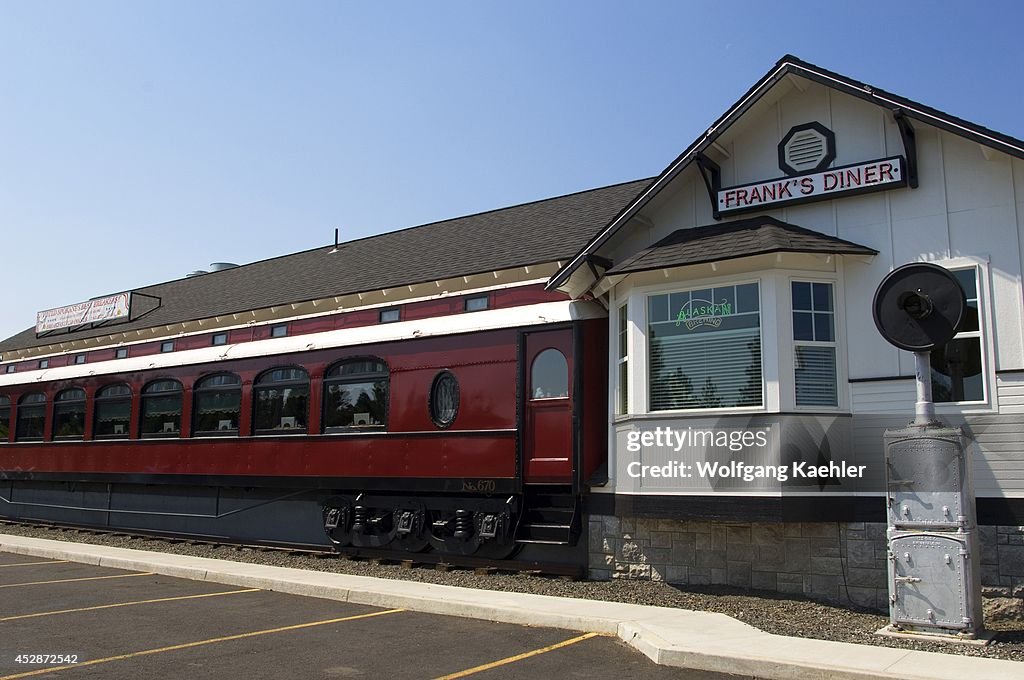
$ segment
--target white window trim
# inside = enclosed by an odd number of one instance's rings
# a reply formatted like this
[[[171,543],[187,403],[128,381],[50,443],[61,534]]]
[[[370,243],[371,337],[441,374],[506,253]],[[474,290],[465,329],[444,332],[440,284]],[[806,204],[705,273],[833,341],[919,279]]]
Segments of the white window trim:
[[[973,267],[976,268],[978,292],[979,328],[977,334],[981,339],[984,399],[980,401],[938,402],[934,405],[938,414],[954,414],[989,413],[998,412],[998,393],[996,379],[996,356],[991,318],[992,298],[990,262],[988,256],[964,256],[930,261],[951,271]],[[975,332],[965,332],[964,337],[975,337]]]
[[[798,412],[825,413],[848,413],[850,409],[850,397],[847,353],[846,355],[845,292],[842,287],[841,261],[834,275],[821,272],[804,272],[793,270],[784,272],[785,290],[785,312],[782,316],[779,329],[795,349],[796,344],[811,346],[827,346],[836,348],[836,366],[837,406],[814,405],[798,406],[796,402],[795,351],[780,356],[780,374],[789,376],[785,382],[785,408]],[[828,283],[832,285],[833,299],[834,342],[796,341],[793,326],[792,282]]]
[[[630,344],[629,297],[615,305],[614,322],[611,345],[614,349],[610,354],[613,361],[614,390],[612,410],[613,418],[630,415],[631,411],[632,388],[630,374],[631,368],[630,363]],[[619,411],[623,386],[621,376],[621,367],[624,362],[626,367],[625,385],[626,389],[626,398],[623,411]],[[622,340],[620,327],[625,321],[625,356],[621,356],[620,344]],[[624,306],[626,314],[623,320]]]
[[[627,333],[632,335],[629,345],[632,360],[628,369],[630,376],[630,417],[636,419],[675,417],[696,417],[708,415],[779,412],[779,380],[778,313],[766,314],[766,310],[777,308],[777,277],[770,271],[755,273],[748,273],[719,277],[678,281],[651,286],[638,286],[629,291],[629,317],[632,323],[627,327]],[[717,286],[742,285],[749,283],[758,283],[761,344],[762,389],[762,404],[758,406],[730,407],[695,409],[649,410],[649,398],[647,324],[647,300],[649,296]]]

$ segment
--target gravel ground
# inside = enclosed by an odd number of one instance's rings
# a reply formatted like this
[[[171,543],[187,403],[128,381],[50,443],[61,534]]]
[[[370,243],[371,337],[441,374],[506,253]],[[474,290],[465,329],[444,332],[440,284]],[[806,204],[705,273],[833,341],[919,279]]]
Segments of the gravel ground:
[[[1024,661],[1024,622],[1004,623],[989,626],[1000,630],[996,641],[986,647],[884,638],[874,635],[875,631],[888,623],[888,618],[875,613],[828,605],[801,598],[761,592],[755,593],[724,587],[685,587],[653,582],[624,580],[580,582],[516,573],[476,574],[471,570],[440,571],[427,567],[407,569],[397,565],[237,547],[181,543],[30,526],[0,524],[0,533],[111,546],[313,570],[495,590],[612,601],[723,613],[770,633],[845,642]]]

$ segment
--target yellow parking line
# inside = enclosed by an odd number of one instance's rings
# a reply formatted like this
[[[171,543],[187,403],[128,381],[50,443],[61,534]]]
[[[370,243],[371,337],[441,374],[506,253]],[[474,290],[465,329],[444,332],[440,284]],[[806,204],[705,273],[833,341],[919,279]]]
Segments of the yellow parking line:
[[[34,613],[4,617],[0,618],[0,623],[17,620],[71,613],[91,611],[137,605],[155,603],[204,598],[254,592],[259,592],[259,588],[248,589],[172,597],[99,605],[73,609],[69,609]]]
[[[147,650],[49,668],[44,668],[26,672],[0,677],[0,680],[12,680],[46,674],[74,668],[84,667],[144,656],[197,647],[217,643],[288,631],[355,620],[402,612],[402,608],[381,611],[282,627],[239,634],[181,644],[160,648]]]
[[[143,573],[137,573],[121,574],[67,579],[9,584],[0,584],[0,589],[6,588],[63,583],[108,579],[145,576],[153,575],[152,571]]]
[[[435,680],[453,680],[489,670],[498,667],[538,655],[571,645],[600,635],[602,634],[592,632],[542,648],[520,654],[486,664],[478,666],[455,673],[439,677]],[[1,677],[0,680],[6,680]]]
[[[49,560],[45,561],[28,562],[18,563],[0,564],[0,568],[30,566],[52,564],[57,564],[68,563],[68,560]]]

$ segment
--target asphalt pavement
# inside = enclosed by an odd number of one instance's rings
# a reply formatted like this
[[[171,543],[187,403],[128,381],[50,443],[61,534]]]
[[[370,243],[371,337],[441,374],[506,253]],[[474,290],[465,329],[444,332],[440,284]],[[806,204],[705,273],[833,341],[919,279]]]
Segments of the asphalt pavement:
[[[0,680],[34,677],[115,679],[204,677],[255,680],[263,678],[482,678],[585,678],[592,680],[635,678],[706,680],[731,680],[740,676],[660,666],[614,637],[603,634],[507,624],[286,594],[257,588],[175,578],[146,571],[128,570],[0,552]]]

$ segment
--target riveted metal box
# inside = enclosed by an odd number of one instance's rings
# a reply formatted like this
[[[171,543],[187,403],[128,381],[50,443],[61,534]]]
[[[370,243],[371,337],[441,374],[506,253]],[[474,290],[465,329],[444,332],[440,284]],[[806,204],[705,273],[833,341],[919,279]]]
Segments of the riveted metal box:
[[[972,555],[972,549],[976,549],[977,541],[971,532],[926,532],[889,530],[890,619],[893,626],[904,630],[924,632],[971,632],[981,627],[982,615],[980,592],[980,578],[977,555]]]
[[[959,429],[942,427],[912,427],[900,430],[889,430],[885,434],[888,522],[890,526],[901,528],[943,528],[968,530],[974,528],[974,514],[963,435]]]

